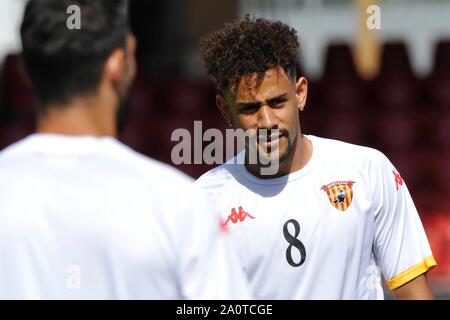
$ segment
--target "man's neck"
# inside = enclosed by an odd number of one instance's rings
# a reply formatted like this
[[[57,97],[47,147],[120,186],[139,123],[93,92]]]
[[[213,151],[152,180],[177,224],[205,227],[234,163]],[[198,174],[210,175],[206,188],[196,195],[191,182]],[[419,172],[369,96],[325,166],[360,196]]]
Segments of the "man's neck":
[[[99,137],[106,136],[111,136],[115,137],[117,134],[115,114],[114,108],[109,107],[96,99],[87,98],[74,101],[66,105],[51,105],[45,108],[45,113],[38,119],[37,133],[46,133],[77,136],[95,136]]]

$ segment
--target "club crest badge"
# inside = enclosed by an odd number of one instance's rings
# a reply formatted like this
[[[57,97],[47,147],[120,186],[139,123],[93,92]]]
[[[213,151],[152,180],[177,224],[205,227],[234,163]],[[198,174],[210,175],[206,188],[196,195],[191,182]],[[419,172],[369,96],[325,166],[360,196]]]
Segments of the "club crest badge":
[[[352,187],[355,182],[353,181],[336,181],[324,186],[320,189],[327,193],[327,195],[332,206],[341,211],[345,211],[350,205],[352,201],[353,197],[353,191]]]

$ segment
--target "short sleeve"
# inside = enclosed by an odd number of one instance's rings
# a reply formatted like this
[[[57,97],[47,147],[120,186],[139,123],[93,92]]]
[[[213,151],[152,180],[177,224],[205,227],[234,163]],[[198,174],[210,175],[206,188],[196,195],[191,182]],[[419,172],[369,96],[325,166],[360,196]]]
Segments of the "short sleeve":
[[[373,207],[375,228],[373,250],[378,263],[390,289],[394,290],[428,271],[436,265],[426,234],[417,211],[407,187],[402,177],[385,155],[377,151],[370,167],[370,182],[373,199]]]

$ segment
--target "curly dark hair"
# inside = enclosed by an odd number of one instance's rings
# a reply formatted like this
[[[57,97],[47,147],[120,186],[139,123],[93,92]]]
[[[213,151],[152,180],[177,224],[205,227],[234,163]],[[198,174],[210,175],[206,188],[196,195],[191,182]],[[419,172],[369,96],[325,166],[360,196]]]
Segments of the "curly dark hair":
[[[215,80],[219,90],[223,91],[228,88],[233,90],[243,76],[256,73],[258,86],[260,84],[267,70],[277,67],[282,67],[291,77],[295,79],[296,66],[299,59],[299,43],[296,30],[280,21],[272,21],[261,18],[251,17],[247,14],[244,19],[225,24],[223,28],[208,35],[201,39],[199,49],[199,58],[207,73]]]

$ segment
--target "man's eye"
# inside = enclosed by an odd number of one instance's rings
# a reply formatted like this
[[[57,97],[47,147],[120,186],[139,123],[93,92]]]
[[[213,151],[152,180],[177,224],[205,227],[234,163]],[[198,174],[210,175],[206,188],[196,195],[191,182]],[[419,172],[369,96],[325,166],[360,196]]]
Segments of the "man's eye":
[[[258,107],[256,106],[246,106],[248,107],[244,107],[240,108],[240,112],[243,113],[249,113],[254,112],[256,111]]]
[[[277,107],[281,107],[286,101],[285,99],[279,99],[281,100],[276,100],[271,103],[271,106]]]

